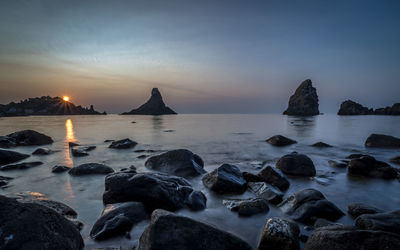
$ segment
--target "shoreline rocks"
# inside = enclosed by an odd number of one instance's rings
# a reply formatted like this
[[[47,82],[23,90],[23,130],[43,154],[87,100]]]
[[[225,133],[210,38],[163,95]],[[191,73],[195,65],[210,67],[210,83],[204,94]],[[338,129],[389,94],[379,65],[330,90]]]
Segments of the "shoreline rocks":
[[[363,157],[351,159],[348,165],[348,174],[350,175],[370,177],[388,179],[392,179],[396,178],[398,174],[395,168],[391,167],[390,165],[386,163],[381,161],[377,161],[374,157],[370,156],[361,156]]]
[[[297,141],[293,140],[281,135],[275,135],[266,140],[266,142],[270,143],[271,145],[278,146],[278,147],[285,146],[297,143]]]
[[[53,167],[52,170],[53,173],[60,173],[68,171],[72,168],[69,167],[60,165],[57,165]]]
[[[355,223],[358,228],[368,230],[382,231],[394,233],[400,236],[400,210],[397,210],[393,211],[384,213],[366,214],[361,215],[356,218]]]
[[[249,182],[248,185],[248,189],[254,193],[258,197],[264,199],[272,204],[277,204],[281,202],[283,197],[283,193],[278,190],[270,185],[264,182]]]
[[[366,148],[367,147],[386,148],[400,148],[400,138],[397,138],[392,136],[380,134],[371,134],[367,139],[365,143]]]
[[[18,131],[1,137],[0,143],[0,147],[5,147],[10,148],[8,147],[25,146],[39,146],[53,143],[53,142],[52,138],[46,135],[33,130],[21,130],[23,131]]]
[[[280,169],[282,172],[289,175],[302,176],[312,177],[316,175],[316,170],[314,165],[311,159],[307,156],[303,154],[299,154],[296,152],[292,152],[291,154],[285,155],[278,160],[276,164],[276,168]]]
[[[1,172],[2,171],[19,170],[27,169],[38,166],[43,164],[43,162],[37,161],[33,162],[26,162],[14,164],[11,164],[0,167]]]
[[[246,181],[243,176],[238,167],[230,164],[224,164],[219,167],[213,171],[203,176],[202,181],[205,186],[210,189],[216,192],[221,193],[243,193],[246,189],[247,185]]]
[[[259,241],[258,246],[258,250],[300,250],[299,238],[300,230],[297,224],[293,221],[286,218],[282,218],[275,217],[267,219],[267,220],[263,228]]]
[[[13,163],[27,158],[30,157],[29,155],[20,153],[18,152],[8,150],[4,150],[0,149],[0,166],[3,165]]]
[[[138,143],[129,139],[130,138],[125,138],[127,139],[124,139],[116,141],[112,141],[112,142],[109,146],[109,148],[118,149],[127,149],[135,147]]]
[[[306,79],[306,80],[302,82],[293,95],[290,97],[288,107],[283,113],[284,115],[301,116],[312,116],[320,114],[319,110],[318,97],[316,90],[312,85],[312,81],[310,79]]]
[[[71,168],[68,173],[73,176],[93,175],[98,175],[96,174],[105,175],[111,173],[115,172],[114,171],[112,168],[106,165],[98,163],[84,163],[86,164],[82,164],[76,167]]]
[[[249,216],[260,213],[267,213],[269,210],[268,204],[266,200],[262,198],[250,198],[248,199],[227,199],[222,202],[224,206],[225,206],[232,211],[237,212],[239,216]]]
[[[348,214],[355,218],[359,217],[361,215],[366,214],[370,214],[383,213],[384,211],[375,207],[362,203],[352,203],[348,205]]]

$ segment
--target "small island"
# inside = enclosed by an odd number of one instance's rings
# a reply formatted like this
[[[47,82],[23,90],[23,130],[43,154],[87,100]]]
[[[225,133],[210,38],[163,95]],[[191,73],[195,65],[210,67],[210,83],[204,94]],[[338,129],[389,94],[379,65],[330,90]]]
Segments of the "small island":
[[[390,106],[383,108],[378,108],[374,110],[373,108],[364,107],[364,106],[351,100],[347,100],[343,102],[342,103],[338,112],[338,115],[344,116],[353,115],[400,115],[400,103],[397,103],[393,104],[390,108]]]
[[[312,81],[310,79],[306,79],[306,80],[302,82],[293,95],[290,97],[288,107],[283,113],[284,115],[299,116],[312,116],[320,114],[319,109],[318,96],[316,90],[312,85]]]

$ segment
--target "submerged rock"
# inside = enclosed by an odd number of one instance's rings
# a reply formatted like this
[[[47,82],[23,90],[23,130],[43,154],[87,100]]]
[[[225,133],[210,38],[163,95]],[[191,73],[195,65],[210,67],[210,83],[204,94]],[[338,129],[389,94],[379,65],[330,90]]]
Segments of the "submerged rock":
[[[55,151],[53,151],[48,148],[39,148],[35,150],[32,154],[33,155],[48,155],[54,152]]]
[[[371,230],[384,231],[394,233],[400,235],[400,210],[395,210],[397,211],[393,211],[384,213],[368,214],[364,214],[357,217],[355,221],[356,226],[360,228],[361,229]]]
[[[292,153],[284,156],[279,159],[276,164],[276,167],[286,174],[300,176],[309,176],[311,177],[316,175],[316,170],[314,165],[311,159],[307,156],[303,154],[299,154],[295,152]]]
[[[82,164],[76,167],[71,168],[68,173],[71,175],[76,176],[89,175],[96,174],[100,174],[105,175],[111,173],[115,172],[114,171],[112,168],[106,165],[98,163],[84,163],[86,164]]]
[[[313,147],[323,148],[327,148],[334,147],[330,145],[323,142],[318,142],[311,145]]]
[[[207,249],[230,250],[235,249],[248,250],[252,249],[250,245],[241,239],[234,235],[216,228],[210,225],[194,220],[190,218],[178,215],[162,210],[156,210],[152,213],[150,225],[145,229],[140,238],[139,243],[139,250],[156,250],[161,249],[165,250],[180,249],[202,250]]]
[[[270,143],[271,145],[278,146],[285,146],[297,143],[297,141],[293,140],[281,135],[275,135],[266,140],[266,142]]]
[[[277,204],[281,202],[283,197],[283,193],[278,190],[270,185],[264,182],[249,182],[248,185],[248,189],[252,191],[254,193],[259,197],[268,201],[273,204]]]
[[[283,113],[284,115],[303,116],[311,116],[320,114],[319,110],[318,97],[316,90],[312,85],[312,81],[310,79],[306,79],[306,80],[302,82],[293,95],[290,97],[288,107]]]
[[[259,250],[300,250],[299,238],[300,230],[297,224],[293,221],[286,218],[282,218],[275,217],[267,219],[259,240],[258,247]]]
[[[373,114],[373,110],[363,106],[362,105],[350,100],[343,101],[338,112],[338,115],[371,115]]]
[[[130,138],[125,138],[127,139],[117,140],[119,141],[114,141],[110,144],[109,148],[120,149],[126,149],[135,147],[138,143],[129,139]]]
[[[387,148],[400,148],[400,138],[397,138],[392,136],[380,134],[371,134],[367,139],[365,143],[365,146],[368,147]]]
[[[344,168],[348,167],[347,166],[347,164],[339,162],[337,162],[333,160],[329,160],[328,162],[331,167]]]
[[[248,199],[235,199],[223,200],[223,205],[224,205],[229,209],[236,212],[241,216],[249,216],[260,213],[266,213],[270,210],[269,209],[267,201],[261,198],[252,198]]]
[[[348,175],[357,175],[361,176],[388,179],[392,179],[396,178],[398,174],[395,168],[392,167],[388,164],[384,162],[378,161],[372,156],[362,156],[364,157],[353,159],[348,163]]]
[[[53,173],[59,173],[63,172],[68,171],[72,168],[69,167],[60,165],[57,165],[53,167],[52,170]]]
[[[265,166],[258,174],[262,179],[262,181],[264,181],[278,188],[282,191],[285,191],[290,186],[290,182],[287,179],[281,172],[279,169],[271,167],[272,166]]]
[[[3,165],[16,162],[24,159],[29,157],[29,155],[20,153],[18,152],[7,150],[1,150],[0,148],[0,165]]]
[[[11,164],[0,167],[1,172],[2,171],[17,170],[21,170],[30,168],[38,166],[43,164],[43,162],[37,161],[33,162],[26,162],[15,164]]]
[[[241,173],[238,167],[230,164],[224,164],[219,167],[213,171],[203,176],[202,180],[204,185],[208,188],[216,192],[221,193],[243,193],[246,189],[246,182]]]
[[[363,203],[352,203],[348,205],[348,214],[352,216],[354,218],[356,218],[361,215],[366,214],[370,214],[383,213],[384,211],[380,209],[374,207]]]
[[[37,146],[54,143],[53,142],[52,138],[48,136],[33,130],[22,130],[24,131],[20,131],[12,133],[6,136],[8,137],[15,141],[17,147],[18,146],[30,146],[39,145]]]
[[[197,155],[188,150],[184,149],[180,149],[176,150],[172,150],[162,154],[150,157],[145,163],[145,165],[147,168],[170,174],[183,177],[194,176],[200,175],[205,173],[203,160]]]

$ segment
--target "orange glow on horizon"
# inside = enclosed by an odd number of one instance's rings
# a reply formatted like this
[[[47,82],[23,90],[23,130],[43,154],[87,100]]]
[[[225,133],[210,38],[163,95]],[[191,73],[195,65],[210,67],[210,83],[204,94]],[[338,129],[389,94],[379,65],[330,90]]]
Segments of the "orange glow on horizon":
[[[63,96],[63,100],[67,102],[71,99],[67,96]]]

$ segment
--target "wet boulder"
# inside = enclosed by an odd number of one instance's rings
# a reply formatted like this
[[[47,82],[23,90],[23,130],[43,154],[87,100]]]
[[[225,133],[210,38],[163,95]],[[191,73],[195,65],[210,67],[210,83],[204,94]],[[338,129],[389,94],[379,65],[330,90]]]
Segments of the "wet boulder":
[[[43,162],[37,161],[33,162],[26,162],[14,164],[11,164],[0,167],[0,171],[19,170],[27,169],[38,166],[43,164]]]
[[[391,158],[390,161],[391,162],[395,164],[396,164],[400,165],[400,156],[398,156]]]
[[[238,212],[237,213],[241,216],[249,216],[260,213],[266,213],[270,210],[269,209],[267,201],[261,198],[252,198],[248,199],[231,199],[223,200],[223,205],[225,206],[232,211]]]
[[[266,142],[267,142],[274,146],[285,146],[297,143],[297,141],[293,140],[281,135],[275,135],[266,140]]]
[[[48,148],[40,148],[36,149],[33,153],[32,151],[32,155],[48,155],[54,152],[55,151],[53,151]]]
[[[30,146],[37,145],[39,146],[53,143],[53,142],[52,138],[48,136],[33,130],[22,130],[24,131],[20,131],[12,133],[6,136],[8,137],[15,141],[16,145],[19,146]]]
[[[129,139],[130,138],[126,138],[126,139],[119,140],[117,141],[113,141],[109,146],[109,148],[120,149],[127,149],[135,147],[138,143]]]
[[[264,182],[249,182],[248,185],[248,189],[254,193],[258,197],[264,199],[273,204],[277,204],[281,202],[283,197],[283,193],[279,191],[279,190],[268,184]]]
[[[331,202],[327,200],[322,193],[317,190],[313,189],[304,189],[290,196],[279,205],[282,211],[288,215],[293,219],[300,222],[308,224],[313,224],[317,218],[323,218],[331,221],[335,221],[340,218],[345,214]]]
[[[11,138],[7,136],[0,136],[0,147],[3,148],[7,148],[16,147],[17,145],[14,139]]]
[[[84,163],[86,164],[82,164],[76,167],[71,168],[68,173],[73,176],[92,175],[98,174],[105,175],[111,173],[115,172],[114,171],[112,168],[106,165],[98,163]]]
[[[0,165],[3,165],[16,162],[24,159],[29,157],[29,155],[20,153],[18,152],[6,150],[1,150],[0,148]]]
[[[276,164],[276,168],[280,169],[283,173],[290,175],[301,176],[307,176],[311,177],[316,175],[316,170],[314,165],[311,159],[307,156],[303,154],[299,154],[295,152],[292,153],[284,156],[279,159]]]
[[[320,114],[319,110],[318,97],[317,93],[316,88],[312,86],[312,81],[309,79],[305,79],[299,86],[289,100],[288,107],[283,113],[284,115],[303,116],[312,116]]]
[[[312,147],[323,148],[329,148],[334,146],[327,144],[323,142],[318,142],[316,143],[315,143],[311,145]]]
[[[184,149],[178,149],[169,151],[162,154],[150,157],[145,163],[145,166],[150,169],[174,175],[184,177],[195,176],[200,175],[205,173],[203,160],[197,155],[188,150]]]
[[[297,224],[293,221],[286,218],[282,218],[275,217],[267,219],[259,240],[258,247],[259,250],[300,250],[299,238],[300,230]]]
[[[376,230],[389,232],[394,233],[400,235],[400,210],[397,210],[393,211],[384,213],[368,214],[364,214],[357,217],[355,221],[355,225],[361,229],[370,230]]]
[[[203,176],[202,180],[204,185],[208,188],[216,192],[221,193],[243,193],[246,189],[247,185],[245,180],[242,175],[238,167],[230,164],[224,164],[219,167],[213,171]]]
[[[322,218],[318,218],[315,222],[314,224],[314,228],[326,227],[327,226],[341,225],[343,224],[335,223],[334,223],[328,220]]]
[[[60,165],[57,165],[53,167],[52,170],[53,173],[60,173],[68,171],[72,168],[69,167]]]
[[[129,232],[133,225],[137,224],[139,222],[148,218],[145,208],[143,204],[139,202],[125,202],[127,203],[108,204],[105,208],[101,216],[95,223],[90,233],[91,237],[96,240],[101,240],[116,236],[123,235],[127,232]]]
[[[0,176],[0,187],[3,187],[8,185],[9,181],[13,179],[14,178],[4,176]]]
[[[216,249],[220,250],[239,249],[243,250],[252,249],[250,245],[241,239],[234,235],[216,228],[208,224],[194,220],[190,218],[178,215],[162,210],[156,210],[152,213],[150,225],[145,229],[140,238],[139,243],[139,250],[153,250],[162,249],[166,250],[181,249],[201,250],[206,249]]]
[[[93,150],[97,147],[95,146],[75,146],[71,148],[71,154],[76,157],[86,156],[89,155],[88,152]]]
[[[352,159],[348,164],[348,174],[350,175],[370,177],[388,179],[392,179],[396,178],[398,174],[395,168],[391,167],[390,165],[386,163],[381,161],[377,161],[374,157],[370,156],[361,156],[363,157]]]
[[[285,191],[290,185],[289,181],[287,179],[281,172],[279,169],[271,167],[272,166],[265,166],[258,174],[258,176],[262,178],[262,181],[264,181],[278,188],[282,191]]]
[[[352,203],[348,205],[348,214],[350,215],[354,218],[356,218],[361,215],[366,214],[370,214],[383,213],[384,211],[378,208],[362,203]]]
[[[371,134],[367,139],[365,143],[366,148],[367,147],[386,148],[400,148],[400,138],[395,137],[387,135],[379,134]]]
[[[246,181],[247,182],[263,182],[264,180],[263,178],[255,174],[248,172],[244,171],[243,173],[242,171],[242,175],[243,177]]]
[[[333,160],[329,160],[328,163],[331,167],[340,168],[346,168],[347,166],[347,164],[340,162],[335,161]]]
[[[204,210],[206,207],[207,198],[206,197],[201,191],[194,191],[190,193],[186,200],[186,204],[189,208],[190,209],[194,211]]]

